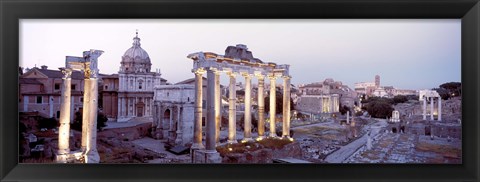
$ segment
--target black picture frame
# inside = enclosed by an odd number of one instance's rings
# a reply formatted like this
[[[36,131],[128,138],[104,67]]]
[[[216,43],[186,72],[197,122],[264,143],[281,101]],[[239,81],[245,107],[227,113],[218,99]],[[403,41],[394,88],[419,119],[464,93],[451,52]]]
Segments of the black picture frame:
[[[0,7],[0,43],[1,47],[0,76],[0,167],[0,181],[158,181],[329,181],[479,181],[479,116],[480,110],[478,106],[480,102],[479,95],[480,6],[477,0],[304,0],[297,1],[291,0],[247,0],[243,1],[229,0],[205,0],[195,1],[187,0],[173,1],[169,0],[115,1],[41,0],[37,1],[25,0],[0,0]],[[104,19],[145,18],[201,18],[209,19],[213,18],[226,19],[234,18],[301,19],[331,18],[366,19],[374,18],[389,19],[436,19],[445,18],[462,19],[462,51],[462,110],[463,124],[462,128],[463,164],[459,165],[402,164],[359,164],[269,165],[184,164],[180,165],[121,164],[62,164],[18,164],[18,71],[19,49],[19,20],[24,18],[41,19],[79,19],[100,18]]]

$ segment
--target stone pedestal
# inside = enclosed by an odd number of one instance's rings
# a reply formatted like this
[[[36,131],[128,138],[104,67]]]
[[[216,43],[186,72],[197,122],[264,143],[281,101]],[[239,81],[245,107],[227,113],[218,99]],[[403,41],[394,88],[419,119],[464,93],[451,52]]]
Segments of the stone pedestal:
[[[195,150],[193,155],[192,162],[195,163],[221,163],[222,161],[222,159],[219,153],[215,150]]]

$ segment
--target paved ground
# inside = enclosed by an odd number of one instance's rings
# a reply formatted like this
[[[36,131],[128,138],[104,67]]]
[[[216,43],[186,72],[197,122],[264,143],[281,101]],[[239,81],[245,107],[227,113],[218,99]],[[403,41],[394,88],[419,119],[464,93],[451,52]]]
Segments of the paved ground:
[[[176,155],[165,150],[163,140],[157,140],[150,138],[147,137],[132,141],[133,144],[140,146],[154,152],[158,153],[162,153],[168,155],[164,158],[154,159],[147,162],[150,163],[190,163],[190,155],[188,154],[180,155]]]
[[[342,163],[349,157],[362,147],[366,145],[368,136],[367,135],[363,135],[363,136],[352,142],[342,147],[336,151],[328,155],[325,159],[326,162],[331,163]],[[371,135],[372,137],[377,135],[381,130],[383,127],[387,126],[387,122],[383,121],[379,121],[379,122],[374,123],[367,127],[371,132],[370,136]]]
[[[457,139],[435,138],[432,140],[429,136],[397,133],[381,133],[373,143],[373,147],[370,151],[363,148],[358,151],[346,161],[350,163],[424,163],[428,164],[437,163],[461,163],[461,140]]]
[[[133,120],[133,119],[126,122],[108,121],[106,122],[107,126],[103,128],[106,129],[117,128],[130,127],[145,123],[152,123],[151,119],[143,118],[139,119],[137,119]]]

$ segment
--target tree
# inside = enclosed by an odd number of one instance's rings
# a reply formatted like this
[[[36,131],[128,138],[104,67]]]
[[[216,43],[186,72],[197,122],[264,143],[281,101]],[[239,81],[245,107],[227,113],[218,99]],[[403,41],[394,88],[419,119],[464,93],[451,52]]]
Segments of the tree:
[[[348,112],[346,111],[350,111],[350,108],[348,106],[344,105],[342,107],[342,105],[340,102],[339,111],[342,115],[344,115]]]
[[[283,93],[281,93],[277,91],[276,94],[276,105],[275,110],[276,108],[276,114],[284,113],[283,112]],[[270,96],[266,96],[264,100],[265,106],[265,112],[268,113],[269,113],[270,109]],[[290,111],[294,110],[294,105],[293,100],[290,96]]]
[[[393,111],[394,110],[390,103],[383,101],[372,101],[367,104],[366,108],[369,114],[373,117],[378,118],[382,118],[391,117],[391,114]]]
[[[447,90],[448,92],[452,97],[461,96],[461,92],[462,88],[461,87],[461,83],[459,82],[446,82],[448,83],[441,84],[439,87]]]
[[[407,102],[405,101],[408,101],[408,98],[406,96],[402,95],[396,95],[398,96],[394,96],[393,100],[395,104]]]
[[[83,115],[81,112],[76,112],[74,118],[74,122],[72,123],[71,128],[76,130],[78,131],[82,131],[82,127]],[[108,119],[105,114],[101,113],[103,112],[98,112],[97,115],[97,130],[102,130],[106,125],[107,127],[106,123],[108,120]]]
[[[39,128],[44,128],[51,129],[56,127],[60,124],[59,123],[56,119],[52,118],[45,118],[41,117],[38,121],[37,126]]]
[[[443,100],[446,100],[450,98],[451,96],[451,95],[447,89],[443,88],[434,88],[433,90],[437,91],[437,92]]]

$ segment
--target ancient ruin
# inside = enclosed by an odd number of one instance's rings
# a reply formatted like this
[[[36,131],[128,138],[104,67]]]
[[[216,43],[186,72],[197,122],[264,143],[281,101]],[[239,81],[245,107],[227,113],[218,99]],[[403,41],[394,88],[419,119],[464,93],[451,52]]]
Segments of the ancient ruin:
[[[277,78],[283,78],[283,124],[282,137],[290,138],[290,104],[289,100],[290,96],[290,84],[289,65],[278,65],[274,63],[265,63],[254,57],[245,45],[239,44],[235,46],[229,46],[226,51],[226,55],[220,55],[209,52],[199,52],[188,55],[188,58],[193,59],[193,67],[192,71],[195,75],[195,91],[196,95],[195,106],[194,139],[192,149],[193,163],[217,163],[221,162],[221,158],[215,147],[218,142],[220,117],[220,86],[219,81],[220,73],[225,72],[230,77],[229,113],[228,142],[232,143],[236,143],[235,128],[235,105],[236,97],[235,95],[236,75],[245,77],[245,114],[244,137],[241,142],[253,141],[251,133],[251,78],[255,76],[258,80],[258,93],[262,93],[258,98],[259,115],[258,130],[258,136],[257,140],[261,140],[265,137],[265,124],[263,94],[264,90],[264,80],[266,76],[270,81],[270,105],[274,106],[276,90],[275,83]],[[205,148],[202,142],[202,94],[203,90],[202,83],[202,75],[207,72],[207,94],[206,109],[207,113],[206,122],[206,137]],[[277,137],[275,129],[275,107],[270,108],[270,132],[269,137]]]
[[[430,100],[430,109],[428,113],[430,116],[430,120],[434,120],[434,115],[437,115],[437,120],[440,121],[442,120],[441,116],[442,116],[441,100],[442,100],[440,96],[436,91],[432,90],[421,90],[419,94],[419,100],[422,101],[423,99],[423,120],[426,120],[427,112],[427,100]],[[438,106],[435,110],[434,105],[434,100],[437,99]]]
[[[96,145],[97,139],[97,130],[98,86],[98,70],[97,66],[98,58],[104,52],[100,50],[92,50],[83,52],[83,57],[66,56],[66,67],[61,69],[64,75],[63,80],[61,103],[59,135],[57,162],[60,163],[66,163],[74,160],[85,163],[98,163],[100,160]],[[84,86],[84,96],[83,111],[81,151],[73,152],[70,151],[69,143],[70,133],[70,109],[71,75],[73,70],[84,72],[85,85]]]

